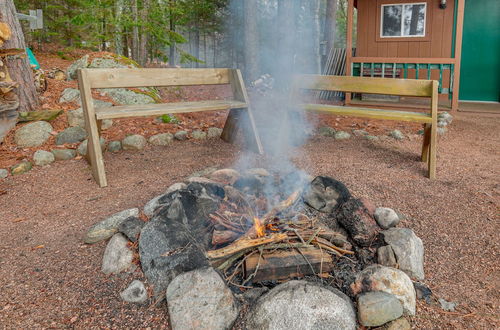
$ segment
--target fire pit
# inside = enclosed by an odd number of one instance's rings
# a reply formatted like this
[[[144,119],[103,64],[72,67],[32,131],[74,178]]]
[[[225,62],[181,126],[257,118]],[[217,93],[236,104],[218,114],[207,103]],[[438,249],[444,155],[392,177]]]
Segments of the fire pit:
[[[307,328],[313,326],[319,319],[328,321],[324,328],[332,328],[332,322],[345,325],[339,328],[354,328],[357,322],[365,326],[378,326],[415,312],[415,291],[410,276],[415,280],[423,280],[423,248],[421,240],[409,229],[395,227],[399,221],[397,214],[389,208],[376,208],[367,200],[353,198],[344,184],[332,178],[320,176],[313,179],[300,172],[282,173],[271,173],[263,169],[252,169],[240,172],[230,169],[216,170],[206,177],[195,177],[174,185],[165,192],[148,203],[144,210],[150,220],[144,223],[135,217],[124,216],[118,223],[117,229],[134,241],[138,238],[138,248],[142,270],[153,289],[156,303],[166,298],[173,327],[196,327],[205,322],[212,327],[228,328],[238,319],[238,324],[248,323],[257,328],[273,328],[288,323],[270,312],[279,309],[285,314],[297,309],[298,316],[287,316]],[[299,307],[295,304],[308,304],[304,299],[317,307],[303,315],[310,305]],[[129,230],[132,223],[138,225],[139,229]]]

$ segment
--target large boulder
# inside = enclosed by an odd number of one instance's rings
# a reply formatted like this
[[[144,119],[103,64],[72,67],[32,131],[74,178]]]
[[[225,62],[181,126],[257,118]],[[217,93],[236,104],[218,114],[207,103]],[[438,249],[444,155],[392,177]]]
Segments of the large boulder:
[[[351,285],[352,292],[356,295],[364,292],[383,291],[396,296],[402,304],[405,312],[411,315],[415,315],[416,305],[416,293],[411,279],[403,272],[397,269],[378,265],[371,265],[356,275],[355,281]]]
[[[226,286],[225,282],[213,268],[206,267],[204,268],[191,271],[175,277],[166,290],[166,296],[172,329],[230,329],[239,314],[239,307],[230,289]]]
[[[424,270],[423,266],[424,258],[424,249],[422,241],[410,228],[391,228],[382,232],[385,242],[390,245],[395,254],[399,269],[403,271],[411,277],[417,280],[424,280]]]
[[[285,330],[294,329],[300,330],[301,329],[356,329],[356,318],[354,309],[349,298],[338,290],[315,283],[293,280],[277,286],[267,293],[259,298],[252,309],[247,316],[247,329],[281,329]]]
[[[374,218],[375,207],[371,202],[365,199],[351,199],[343,204],[336,215],[338,223],[342,225],[347,231],[353,240],[358,244],[362,246],[369,246],[376,242],[380,229]]]
[[[162,205],[165,205],[159,200],[162,200],[164,203],[170,201],[167,199],[161,199],[164,197],[170,193],[175,191],[178,190],[184,189],[188,186],[184,183],[180,182],[176,183],[175,183],[168,187],[166,191],[162,194],[155,197],[149,201],[148,201],[144,207],[143,211],[146,216],[150,218],[154,215],[155,211]]]
[[[318,176],[312,181],[310,185],[305,191],[303,197],[306,204],[321,212],[330,213],[339,207],[350,198],[350,193],[343,183],[330,177]]]
[[[50,136],[50,134],[53,130],[53,128],[48,122],[44,121],[38,121],[29,123],[16,131],[14,137],[14,141],[18,146],[23,148],[30,147],[35,147],[39,146],[43,144],[47,141]]]
[[[80,69],[86,68],[88,65],[89,59],[89,55],[87,54],[78,60],[72,63],[68,68],[66,72],[67,78],[69,80],[76,79],[77,77],[77,70]]]
[[[215,184],[204,183],[189,183],[185,189],[176,190],[162,197],[158,201],[161,206],[156,212],[154,216],[142,229],[139,241],[139,250],[142,268],[148,280],[152,285],[156,296],[161,295],[173,278],[182,273],[209,265],[204,251],[210,246],[211,234],[209,215],[218,209],[221,199],[225,196],[223,188]]]
[[[132,208],[116,213],[101,221],[93,225],[87,232],[84,238],[84,242],[88,244],[96,243],[109,238],[113,236],[117,232],[120,225],[123,221],[132,216],[137,217],[139,214],[139,210],[136,208]]]

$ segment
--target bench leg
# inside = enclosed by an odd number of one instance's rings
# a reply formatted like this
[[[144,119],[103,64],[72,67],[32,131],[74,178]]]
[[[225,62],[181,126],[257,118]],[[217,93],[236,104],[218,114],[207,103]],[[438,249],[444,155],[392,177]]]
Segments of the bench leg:
[[[237,133],[240,129],[242,130],[245,138],[245,142],[249,145],[250,149],[260,154],[264,153],[262,145],[255,123],[254,119],[253,114],[250,108],[244,108],[242,109],[231,109],[228,115],[221,137],[225,141],[231,143],[235,142]]]
[[[102,153],[99,138],[100,125],[97,123],[101,121],[90,121],[88,126],[95,126],[87,131],[91,132],[89,133],[87,149],[87,158],[90,163],[92,171],[93,176],[96,181],[101,188],[107,186],[107,182],[104,165]]]
[[[428,162],[429,176],[430,179],[435,179],[436,175],[437,147],[437,125],[433,124],[430,129],[430,142],[429,149],[430,149]]]
[[[430,139],[431,129],[430,130],[431,125],[429,124],[424,124],[424,131],[422,148],[421,157],[421,161],[424,162],[428,162],[429,150]]]

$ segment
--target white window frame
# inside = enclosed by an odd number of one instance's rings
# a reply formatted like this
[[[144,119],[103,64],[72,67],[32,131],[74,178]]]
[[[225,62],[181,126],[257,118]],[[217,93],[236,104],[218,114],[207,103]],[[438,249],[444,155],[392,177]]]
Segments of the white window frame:
[[[381,4],[380,30],[380,38],[421,38],[426,36],[427,13],[427,2],[413,2],[409,3],[401,3]],[[403,16],[404,12],[404,5],[424,5],[425,12],[423,26],[423,35],[403,35],[404,31],[404,20]],[[384,11],[384,7],[389,6],[395,6],[397,5],[402,6],[401,19],[401,36],[384,36],[383,33]]]

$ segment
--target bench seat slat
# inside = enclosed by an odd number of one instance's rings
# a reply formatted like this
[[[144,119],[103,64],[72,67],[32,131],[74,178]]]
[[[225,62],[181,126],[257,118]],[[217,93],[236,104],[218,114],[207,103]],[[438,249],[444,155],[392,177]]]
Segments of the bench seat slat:
[[[208,101],[186,102],[151,104],[144,104],[120,106],[115,106],[95,109],[96,113],[96,117],[98,120],[107,119],[122,118],[144,116],[154,116],[166,114],[170,114],[192,112],[219,110],[225,110],[242,108],[246,108],[248,105],[244,102],[232,100],[212,100]]]
[[[331,105],[317,104],[301,104],[300,107],[308,111],[331,114],[350,116],[364,117],[376,119],[409,121],[424,123],[432,123],[432,119],[431,114],[405,111],[387,110],[356,107]]]

